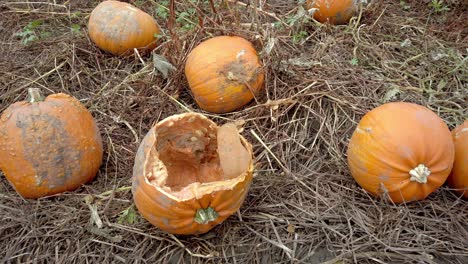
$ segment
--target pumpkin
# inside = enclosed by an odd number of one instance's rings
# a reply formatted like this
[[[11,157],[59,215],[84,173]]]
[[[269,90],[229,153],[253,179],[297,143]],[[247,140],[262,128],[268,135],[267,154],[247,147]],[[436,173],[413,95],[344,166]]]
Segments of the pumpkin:
[[[135,204],[142,216],[154,225],[168,233],[189,235],[205,233],[222,222],[240,208],[246,196],[252,180],[253,165],[252,156],[252,147],[243,137],[238,134],[236,126],[232,124],[226,124],[220,127],[203,115],[196,113],[186,113],[168,117],[151,128],[141,143],[137,152],[133,172],[132,191]]]
[[[466,198],[468,198],[468,120],[465,120],[465,122],[456,127],[452,132],[452,134],[455,146],[455,159],[452,171],[448,179],[448,183],[451,188],[455,189]]]
[[[243,38],[235,36],[219,36],[206,40],[201,43],[191,51],[187,58],[185,68],[185,74],[190,88],[198,105],[204,110],[215,113],[224,113],[233,111],[245,105],[249,102],[259,93],[263,86],[264,80],[264,74],[256,51],[251,43]]]
[[[41,96],[38,89],[30,88],[28,101],[20,101],[9,106],[0,117],[0,168],[4,173],[7,179],[18,193],[25,198],[37,198],[73,190],[90,181],[94,178],[102,162],[103,152],[102,139],[95,121],[86,108],[76,99],[68,95],[60,93],[50,95],[45,98]]]
[[[352,175],[360,186],[375,196],[386,196],[396,203],[422,200],[441,186],[446,180],[452,168],[454,159],[454,146],[449,129],[442,119],[430,110],[417,104],[402,102],[392,102],[380,106],[370,111],[361,119],[350,140],[348,147],[348,164]]]
[[[306,8],[309,9],[315,8],[316,9],[313,15],[314,19],[322,23],[339,24],[346,24],[355,13],[357,9],[357,2],[359,1],[353,0],[307,0],[306,4]]]
[[[156,38],[160,33],[160,29],[154,18],[148,14],[134,6],[128,3],[116,1],[104,1],[95,7],[90,16],[88,23],[89,36],[94,43],[100,48],[115,55],[126,55],[131,53],[135,47],[143,52],[153,50],[157,45]]]

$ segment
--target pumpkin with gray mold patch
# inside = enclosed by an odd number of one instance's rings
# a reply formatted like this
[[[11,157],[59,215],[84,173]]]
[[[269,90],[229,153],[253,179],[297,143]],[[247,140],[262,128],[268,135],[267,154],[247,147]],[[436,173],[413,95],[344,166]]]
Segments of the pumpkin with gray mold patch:
[[[396,203],[414,201],[423,199],[436,190],[445,182],[452,168],[454,160],[454,146],[449,129],[442,119],[429,109],[417,104],[401,102],[392,102],[380,106],[367,113],[360,121],[350,140],[348,147],[348,164],[352,175],[359,185],[375,196],[386,196]]]
[[[197,104],[204,110],[215,113],[227,113],[238,109],[250,102],[254,97],[259,95],[263,87],[264,81],[264,74],[260,60],[251,42],[243,38],[236,36],[217,36],[204,41],[192,50],[188,55],[185,66],[185,74],[190,88]]]
[[[132,191],[135,204],[142,216],[152,224],[169,233],[176,234],[200,234],[205,233],[226,219],[240,208],[247,194],[252,181],[253,165],[251,145],[239,134],[234,124],[226,124],[219,127],[212,121],[199,113],[187,113],[171,116],[163,120],[150,129],[141,143],[137,152],[134,165]]]
[[[157,46],[157,37],[160,33],[160,28],[155,19],[147,13],[128,3],[116,1],[104,1],[94,8],[90,16],[88,23],[88,29],[91,40],[100,48],[115,55],[127,55],[133,53],[133,49],[135,48],[142,52],[150,51]]]
[[[77,99],[62,93],[49,95],[45,98],[41,96],[38,89],[29,89],[29,100],[15,103],[8,107],[0,117],[0,168],[4,173],[7,179],[18,193],[26,198],[38,198],[64,192],[71,191],[92,180],[96,175],[102,162],[103,150],[101,135],[93,117],[88,111]]]

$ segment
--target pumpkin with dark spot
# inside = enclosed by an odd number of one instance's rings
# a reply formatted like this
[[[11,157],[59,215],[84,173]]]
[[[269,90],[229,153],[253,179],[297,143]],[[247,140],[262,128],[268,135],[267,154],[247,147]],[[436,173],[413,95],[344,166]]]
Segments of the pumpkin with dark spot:
[[[348,164],[352,175],[358,184],[373,195],[389,197],[394,203],[406,202],[423,199],[440,187],[446,180],[452,168],[454,160],[454,146],[449,129],[442,119],[429,109],[417,104],[401,102],[392,102],[380,106],[367,113],[360,121],[350,140],[348,147]]]
[[[337,24],[346,24],[355,13],[356,13],[358,5],[357,4],[358,0],[307,0],[306,4],[306,8],[309,9],[315,8],[316,9],[313,14],[314,19],[322,23]]]
[[[220,127],[203,115],[196,113],[186,113],[168,117],[152,127],[143,140],[137,152],[133,172],[133,179],[132,192],[136,206],[143,217],[154,225],[167,232],[175,234],[199,234],[207,232],[215,226],[221,223],[240,208],[248,192],[252,179],[253,165],[251,145],[239,134],[234,124],[226,124]]]
[[[448,183],[451,188],[455,189],[466,198],[468,198],[468,120],[465,120],[463,124],[458,125],[455,129],[452,130],[452,134],[455,146],[455,159],[453,168],[451,173],[448,179]]]
[[[15,103],[8,107],[0,117],[0,168],[4,173],[7,179],[19,194],[26,198],[37,198],[73,190],[94,178],[102,162],[103,151],[102,140],[97,126],[92,116],[84,106],[77,99],[65,94],[53,94],[45,98],[40,95],[38,89],[29,89],[29,100]]]
[[[258,56],[253,46],[250,42],[243,38],[235,36],[219,36],[206,40],[201,43],[191,51],[187,58],[185,66],[185,74],[190,88],[197,104],[203,109],[210,112],[219,113],[225,113],[238,109],[251,101],[262,90],[264,81],[264,73]]]
[[[155,19],[147,13],[128,3],[116,1],[104,1],[94,8],[90,16],[88,23],[88,29],[91,40],[100,48],[115,55],[127,55],[132,53],[135,48],[142,52],[150,51],[157,46],[157,37],[160,33],[160,28]]]

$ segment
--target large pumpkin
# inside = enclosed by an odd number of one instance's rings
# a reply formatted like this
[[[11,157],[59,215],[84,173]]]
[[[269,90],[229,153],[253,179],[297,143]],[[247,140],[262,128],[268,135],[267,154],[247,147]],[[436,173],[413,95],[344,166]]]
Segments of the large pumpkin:
[[[307,0],[306,5],[307,9],[316,8],[316,10],[313,15],[314,19],[322,23],[339,24],[346,24],[349,20],[355,13],[357,9],[357,0]]]
[[[143,11],[128,3],[116,1],[104,1],[94,8],[90,16],[88,24],[89,35],[92,41],[100,48],[115,55],[123,55],[130,54],[135,47],[141,51],[148,51],[153,49],[157,46],[156,38],[160,33],[160,29],[157,23],[153,17]]]
[[[386,193],[394,203],[398,203],[424,199],[431,193],[440,187],[446,180],[452,168],[454,159],[454,146],[449,129],[442,119],[425,107],[412,103],[394,102],[382,105],[368,112],[359,123],[351,138],[348,148],[348,162],[351,173],[355,180],[366,190],[374,195],[379,196]]]
[[[239,209],[245,198],[252,180],[253,165],[251,145],[243,137],[239,135],[235,126],[230,124],[219,127],[212,121],[200,114],[194,113],[186,113],[168,117],[151,128],[140,145],[136,156],[133,173],[133,186],[132,190],[135,203],[142,216],[154,225],[167,232],[175,234],[199,234],[207,232]]]
[[[448,179],[448,183],[450,187],[455,189],[466,198],[468,198],[468,120],[465,120],[465,122],[455,128],[452,132],[452,134],[455,146],[455,159],[453,168],[451,174]]]
[[[201,108],[207,111],[217,113],[226,113],[237,109],[245,105],[249,102],[259,93],[263,86],[264,80],[264,75],[260,61],[255,49],[251,43],[243,38],[235,36],[219,36],[206,40],[193,49],[188,56],[185,67],[185,72],[188,83],[196,101]]]
[[[38,89],[29,89],[30,96],[28,101],[17,102],[8,107],[0,117],[0,167],[8,180],[19,194],[26,198],[37,198],[73,190],[94,178],[101,164],[103,153],[102,139],[94,119],[85,107],[77,99],[65,94],[53,94],[45,98],[40,95]]]

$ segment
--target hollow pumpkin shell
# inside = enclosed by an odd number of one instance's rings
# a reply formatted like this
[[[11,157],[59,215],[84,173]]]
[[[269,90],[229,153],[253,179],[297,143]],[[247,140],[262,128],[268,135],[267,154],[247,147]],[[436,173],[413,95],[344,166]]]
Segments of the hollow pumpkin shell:
[[[450,187],[455,189],[466,198],[468,198],[468,120],[464,120],[466,121],[452,130],[452,134],[455,146],[455,159],[452,171],[448,179],[448,183]]]
[[[235,36],[219,36],[207,40],[201,43],[191,51],[187,58],[185,69],[185,73],[189,86],[198,105],[203,109],[210,112],[219,113],[224,113],[233,111],[247,104],[261,91],[264,81],[264,75],[260,61],[255,49],[250,42],[243,38]]]
[[[442,185],[446,180],[452,168],[454,159],[454,147],[449,129],[442,119],[425,107],[416,104],[400,102],[394,102],[382,105],[370,111],[362,118],[352,136],[348,146],[348,164],[352,175],[359,185],[372,194],[378,196],[387,194],[394,203],[414,201],[423,199]]]
[[[99,4],[92,12],[88,22],[89,35],[92,41],[100,48],[115,55],[124,55],[132,53],[134,48],[144,51],[149,51],[153,49],[157,46],[156,38],[160,33],[160,29],[155,19],[147,13],[128,3],[116,1],[105,1]]]
[[[357,9],[356,0],[307,0],[306,5],[306,9],[317,8],[313,15],[314,19],[322,23],[339,24],[346,24],[355,13]]]
[[[94,178],[102,162],[103,150],[101,135],[94,119],[85,107],[77,99],[65,94],[59,93],[50,95],[42,101],[35,102],[21,101],[13,104],[4,111],[0,119],[0,168],[4,173],[7,179],[18,193],[26,198],[37,198],[73,190],[88,182]]]
[[[215,226],[223,221],[239,209],[245,198],[252,180],[253,165],[251,145],[241,136],[238,144],[242,144],[249,157],[247,165],[243,173],[228,176],[222,173],[223,168],[220,164],[219,156],[216,152],[218,139],[217,132],[219,128],[216,124],[201,114],[193,113],[170,116],[152,127],[143,140],[138,149],[134,165],[132,191],[136,206],[143,217],[154,225],[169,233],[178,234],[201,234],[207,232]],[[234,153],[232,158],[236,161],[243,159]],[[231,151],[228,147],[224,151]]]

